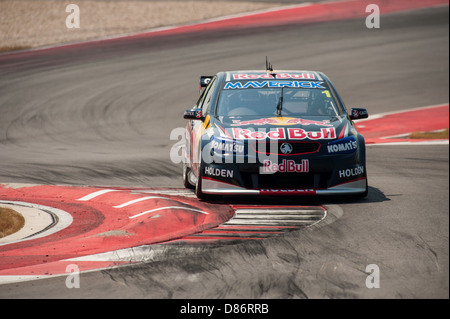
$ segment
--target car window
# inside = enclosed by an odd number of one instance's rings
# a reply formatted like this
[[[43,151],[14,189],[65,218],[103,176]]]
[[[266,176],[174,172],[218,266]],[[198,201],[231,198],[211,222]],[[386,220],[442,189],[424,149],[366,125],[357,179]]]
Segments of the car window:
[[[220,95],[216,115],[219,116],[277,116],[277,105],[281,105],[282,110],[281,112],[282,116],[340,116],[342,112],[333,96],[324,83],[322,83],[316,88],[300,88],[282,87],[268,88],[270,87],[258,88],[242,88],[237,85],[225,85]],[[256,84],[253,82],[253,86],[263,86],[263,82]],[[284,98],[280,101],[281,96]]]

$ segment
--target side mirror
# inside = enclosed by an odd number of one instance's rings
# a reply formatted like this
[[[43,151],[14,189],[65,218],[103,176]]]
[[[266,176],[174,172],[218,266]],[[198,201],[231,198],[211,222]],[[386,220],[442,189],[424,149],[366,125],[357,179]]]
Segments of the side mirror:
[[[202,111],[200,108],[196,108],[192,109],[189,109],[184,112],[184,119],[195,120],[203,120]]]
[[[362,108],[353,108],[352,107],[350,116],[349,116],[351,120],[355,120],[367,118],[369,117],[368,112],[366,109]]]

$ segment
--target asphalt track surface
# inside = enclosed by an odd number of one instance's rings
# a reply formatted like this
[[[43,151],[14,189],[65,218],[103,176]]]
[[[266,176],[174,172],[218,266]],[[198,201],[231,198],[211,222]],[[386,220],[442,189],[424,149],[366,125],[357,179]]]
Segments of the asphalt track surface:
[[[310,69],[323,71],[332,79],[348,107],[365,107],[373,114],[437,104],[448,103],[448,35],[448,6],[383,15],[380,29],[367,29],[363,19],[304,25],[289,25],[258,29],[248,29],[146,39],[132,39],[71,49],[65,48],[46,53],[34,53],[26,58],[0,57],[0,146],[0,182],[7,183],[151,187],[181,187],[180,166],[169,161],[169,153],[175,142],[169,139],[172,129],[184,126],[183,111],[193,105],[198,95],[198,76],[223,70],[263,68],[266,54],[277,69]],[[394,146],[369,146],[367,157],[370,191],[367,199],[355,202],[329,198],[319,202],[333,208],[338,218],[319,227],[288,233],[281,237],[218,247],[206,246],[165,248],[161,258],[139,265],[82,274],[80,289],[68,289],[63,277],[0,286],[0,298],[448,298],[449,180],[448,145]],[[375,263],[380,269],[380,288],[366,288],[366,266]],[[303,199],[300,204],[319,204],[314,200]]]

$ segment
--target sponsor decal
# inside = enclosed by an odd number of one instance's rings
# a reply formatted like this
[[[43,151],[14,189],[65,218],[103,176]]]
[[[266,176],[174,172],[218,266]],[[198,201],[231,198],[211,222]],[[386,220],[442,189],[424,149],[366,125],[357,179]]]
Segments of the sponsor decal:
[[[216,177],[231,178],[233,178],[233,175],[234,171],[232,170],[215,168],[213,167],[205,167],[205,172],[204,170],[205,175]]]
[[[310,139],[314,140],[323,139],[336,139],[336,133],[334,127],[328,128],[322,128],[318,131],[306,131],[301,128],[279,128],[275,130],[271,130],[267,132],[262,130],[254,131],[249,129],[237,128],[232,128],[233,138],[238,139],[255,139],[259,140],[264,139],[286,139],[297,140]]]
[[[279,172],[296,173],[305,173],[309,172],[309,160],[305,159],[301,160],[301,163],[297,163],[293,160],[288,160],[284,159],[280,164],[272,162],[271,160],[264,160],[261,172],[263,174],[267,174]]]
[[[289,139],[298,140],[306,139],[306,138],[314,140],[321,139],[335,139],[336,137],[336,133],[334,127],[330,127],[332,128],[323,128],[319,131],[312,131],[308,132],[303,129],[297,128],[287,128],[288,136]]]
[[[237,139],[268,139],[266,138],[273,139],[284,139],[286,138],[286,134],[284,128],[279,128],[275,130],[272,130],[268,132],[264,131],[253,131],[249,129],[234,128],[232,129],[233,135],[233,137]]]
[[[222,151],[231,153],[243,154],[244,152],[244,145],[240,144],[237,144],[235,141],[231,142],[223,142],[215,140],[211,142],[211,146],[214,151],[217,151],[222,152]]]
[[[260,192],[261,195],[313,195],[317,192],[313,189],[261,189]]]
[[[342,154],[355,152],[354,151],[358,148],[357,142],[354,136],[350,136],[336,141],[330,142],[327,147],[327,152],[330,154],[335,154],[342,153]]]
[[[327,89],[321,85],[324,83],[320,81],[250,81],[248,82],[227,82],[224,87],[224,89],[235,89],[258,88],[265,88],[263,87],[272,88],[280,88],[284,87],[293,88],[308,88]]]
[[[309,125],[328,126],[332,126],[328,120],[322,121],[318,121],[310,120],[299,118],[294,118],[286,117],[288,118],[280,117],[275,117],[271,118],[266,118],[251,120],[243,121],[237,120],[233,120],[233,124],[230,126],[253,125],[268,125],[266,124],[273,125],[302,125],[306,126]]]
[[[291,144],[289,143],[283,143],[282,145],[281,143],[280,149],[281,153],[286,154],[290,154],[292,152],[293,148]]]
[[[265,74],[233,74],[233,79],[237,80],[260,79],[275,79],[273,78],[280,79],[316,79],[315,74],[313,73],[298,73],[294,74],[290,73],[278,73],[274,74],[269,73]]]
[[[359,165],[355,167],[347,169],[339,170],[339,178],[345,178],[358,176],[364,174],[364,167]]]

